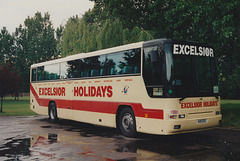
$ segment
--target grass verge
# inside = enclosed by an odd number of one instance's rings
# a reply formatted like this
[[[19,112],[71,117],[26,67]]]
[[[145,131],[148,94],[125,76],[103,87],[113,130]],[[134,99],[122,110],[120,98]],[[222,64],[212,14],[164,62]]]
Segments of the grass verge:
[[[236,128],[240,128],[240,100],[222,100],[221,103],[222,120],[222,126],[225,127]]]
[[[29,97],[27,96],[23,96],[25,97],[20,97],[18,101],[15,100],[14,97],[6,97],[3,103],[3,110],[2,114],[0,111],[0,116],[11,116],[9,115],[13,116],[17,116],[32,115],[36,115],[36,113],[34,113],[34,112],[30,110],[30,104]]]

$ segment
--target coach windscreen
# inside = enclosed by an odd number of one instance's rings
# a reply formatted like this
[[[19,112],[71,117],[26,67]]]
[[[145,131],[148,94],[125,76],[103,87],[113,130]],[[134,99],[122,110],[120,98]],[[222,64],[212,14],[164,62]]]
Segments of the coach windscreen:
[[[206,96],[218,96],[218,90],[217,71],[215,61],[215,55],[213,48],[208,46],[192,43],[180,43],[174,42],[165,44],[165,51],[166,71],[165,78],[166,76],[165,91],[165,96],[170,97],[185,97]]]

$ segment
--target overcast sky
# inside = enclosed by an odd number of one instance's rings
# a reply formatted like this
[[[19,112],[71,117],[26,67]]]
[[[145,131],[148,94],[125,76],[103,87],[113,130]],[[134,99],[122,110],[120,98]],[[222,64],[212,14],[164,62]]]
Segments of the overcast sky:
[[[34,18],[35,13],[38,11],[42,13],[43,16],[47,11],[50,15],[50,19],[52,22],[55,29],[61,25],[59,24],[65,24],[68,19],[69,18],[76,15],[81,16],[88,10],[93,8],[94,3],[88,0],[0,0],[0,30],[4,27],[6,27],[9,33],[13,33],[17,27],[21,24],[23,24],[25,19],[29,16]]]

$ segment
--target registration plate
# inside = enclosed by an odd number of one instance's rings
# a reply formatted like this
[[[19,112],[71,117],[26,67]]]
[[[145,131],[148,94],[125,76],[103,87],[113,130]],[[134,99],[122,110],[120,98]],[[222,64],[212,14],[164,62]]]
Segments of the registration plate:
[[[208,119],[198,119],[200,120],[196,120],[196,124],[199,124],[208,123]]]

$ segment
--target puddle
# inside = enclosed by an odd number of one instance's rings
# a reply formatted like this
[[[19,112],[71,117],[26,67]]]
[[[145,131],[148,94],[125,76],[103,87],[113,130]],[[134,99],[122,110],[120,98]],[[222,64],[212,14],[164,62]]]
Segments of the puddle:
[[[7,143],[3,144],[5,145],[0,145],[0,157],[5,157],[9,159],[17,159],[21,156],[29,156],[30,154],[30,149],[29,151],[30,143],[30,138],[25,138],[27,139],[16,139],[14,140],[8,139]]]
[[[44,134],[38,134],[34,135],[30,138],[21,139],[7,139],[4,145],[0,145],[0,161],[2,157],[5,160],[47,160],[66,160],[64,159],[77,160],[80,158],[83,160],[87,159],[90,160],[102,160],[111,161],[120,160],[124,161],[149,160],[240,160],[240,144],[231,143],[226,141],[218,140],[216,138],[212,137],[203,138],[203,136],[198,134],[188,134],[172,136],[155,136],[143,135],[142,138],[135,139],[121,138],[108,138],[94,137],[92,138],[77,136],[60,135],[51,133],[46,133]]]
[[[228,143],[230,142],[220,140],[216,137],[201,135],[201,133],[193,133],[191,134],[184,134],[172,136],[148,136],[124,146],[117,151],[123,151],[137,152],[138,156],[137,160],[146,159],[154,160],[170,158],[174,160],[214,160],[240,160],[240,143]]]
[[[149,160],[153,161],[170,160],[178,160],[182,161],[189,160],[198,160],[231,161],[240,160],[240,132],[236,132],[216,130],[205,132],[192,133],[169,136],[161,136],[141,134],[136,138],[127,138],[117,133],[115,129],[95,126],[71,121],[60,121],[60,123],[52,124],[44,120],[39,120],[40,123],[35,125],[36,127],[30,131],[12,138],[1,140],[0,149],[0,160],[11,160],[15,161],[20,160],[71,160],[108,161],[142,161]]]
[[[0,160],[23,160],[27,159],[27,160],[31,159],[32,160],[53,159],[55,154],[50,151],[46,150],[52,147],[50,145],[58,142],[58,136],[57,134],[47,133],[49,134],[44,134],[34,135],[30,138],[21,139],[17,138],[7,139],[4,144],[0,146]]]

